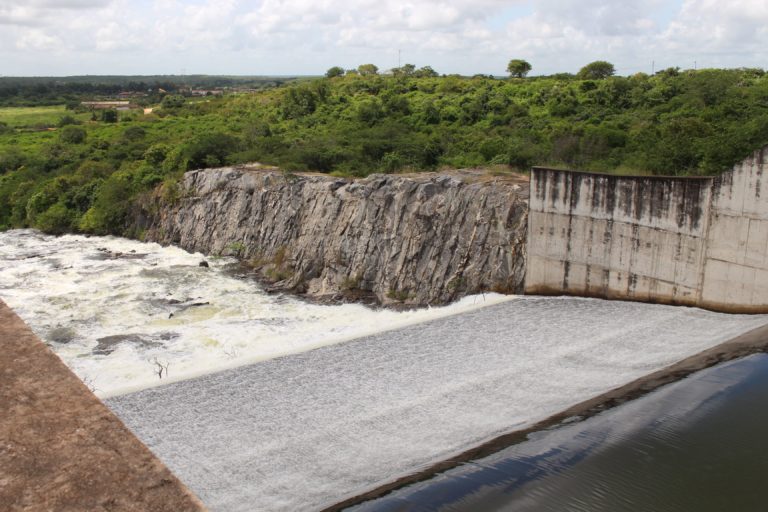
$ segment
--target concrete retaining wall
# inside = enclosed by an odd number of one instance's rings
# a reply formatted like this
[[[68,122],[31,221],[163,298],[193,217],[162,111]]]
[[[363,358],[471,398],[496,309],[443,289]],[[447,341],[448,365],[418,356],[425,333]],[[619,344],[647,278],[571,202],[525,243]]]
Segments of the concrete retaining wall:
[[[0,300],[0,467],[0,511],[33,512],[46,511],[69,512],[89,511],[204,512],[206,507],[168,469],[65,365],[23,322],[4,302]]]
[[[761,197],[767,147],[751,156],[731,171],[717,178],[628,177],[538,168],[532,171],[525,290],[531,294],[568,294],[700,306],[723,311],[768,312],[768,199]]]
[[[766,147],[714,181],[708,234],[706,240],[707,256],[704,264],[701,300],[701,305],[710,309],[768,312],[768,182],[765,176],[768,151]]]

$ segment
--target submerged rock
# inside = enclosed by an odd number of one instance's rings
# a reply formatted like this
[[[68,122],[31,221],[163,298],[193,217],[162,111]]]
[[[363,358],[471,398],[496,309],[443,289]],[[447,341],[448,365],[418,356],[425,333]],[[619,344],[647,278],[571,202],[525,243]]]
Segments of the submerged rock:
[[[65,344],[70,342],[74,340],[76,336],[76,332],[73,328],[69,327],[63,327],[59,326],[50,330],[45,337],[47,341]]]
[[[177,338],[180,334],[172,332],[162,332],[154,335],[137,334],[131,333],[127,334],[107,336],[97,339],[97,345],[92,352],[95,355],[108,355],[115,351],[120,344],[125,343],[132,344],[140,348],[145,349],[154,348],[163,346],[162,341],[167,341]]]
[[[97,253],[89,256],[89,259],[98,260],[104,260],[127,259],[134,260],[143,259],[148,255],[145,253],[137,253],[134,249],[127,253],[116,251],[112,251],[104,247],[96,248]]]

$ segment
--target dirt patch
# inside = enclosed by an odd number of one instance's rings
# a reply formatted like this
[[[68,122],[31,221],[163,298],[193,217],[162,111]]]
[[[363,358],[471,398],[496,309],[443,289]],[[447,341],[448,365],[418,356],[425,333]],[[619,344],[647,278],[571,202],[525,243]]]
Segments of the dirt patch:
[[[0,300],[0,401],[3,410],[0,421],[0,509],[13,512],[51,510],[60,511],[131,511],[154,512],[205,511],[203,505],[31,331],[14,312]]]

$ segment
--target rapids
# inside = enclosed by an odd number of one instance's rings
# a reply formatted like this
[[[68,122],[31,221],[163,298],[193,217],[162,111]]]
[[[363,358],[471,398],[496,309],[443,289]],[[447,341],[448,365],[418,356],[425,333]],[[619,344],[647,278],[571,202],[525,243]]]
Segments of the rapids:
[[[266,294],[256,281],[236,275],[240,268],[232,258],[206,258],[177,248],[113,237],[89,237],[73,235],[54,237],[30,230],[16,230],[0,233],[0,296],[101,398],[332,344],[357,337],[449,315],[510,299],[497,294],[469,297],[449,306],[407,311],[372,309],[358,304],[330,305],[313,304],[291,296]],[[167,367],[160,379],[158,363]],[[198,266],[205,259],[210,268]]]

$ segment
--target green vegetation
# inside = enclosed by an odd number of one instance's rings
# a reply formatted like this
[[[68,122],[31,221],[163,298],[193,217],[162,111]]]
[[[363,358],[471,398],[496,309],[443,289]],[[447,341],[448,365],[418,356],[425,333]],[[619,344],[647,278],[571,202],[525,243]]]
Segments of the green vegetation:
[[[524,60],[518,59],[513,59],[508,62],[507,70],[512,77],[521,78],[525,77],[530,72],[532,68],[531,64]]]
[[[605,61],[594,61],[580,69],[577,77],[584,80],[604,79],[614,75],[615,71],[613,64]]]
[[[344,69],[338,66],[334,66],[334,67],[329,68],[325,75],[327,79],[328,78],[332,78],[339,77],[343,76],[345,72]]]
[[[15,127],[55,126],[59,119],[69,113],[63,105],[57,106],[32,107],[28,108],[6,107],[0,107],[0,120],[8,126]]]
[[[167,92],[174,92],[184,88],[198,88],[207,89],[216,87],[229,88],[249,88],[258,89],[278,86],[293,80],[295,78],[283,77],[243,76],[171,75],[159,76],[73,76],[61,78],[51,77],[0,77],[0,106],[47,106],[76,105],[84,99],[93,99],[99,97],[113,96],[121,92],[149,93],[148,104],[158,100],[157,91],[161,89]]]
[[[547,77],[525,77],[528,62],[511,60],[509,71],[514,78],[439,76],[429,67],[417,68],[409,63],[383,75],[374,64],[363,64],[355,70],[329,69],[326,78],[308,79],[250,94],[194,97],[174,88],[145,98],[154,112],[83,111],[62,106],[0,108],[0,229],[31,226],[55,233],[70,231],[129,234],[131,214],[138,198],[146,197],[156,189],[170,202],[184,197],[177,183],[185,170],[254,161],[280,166],[285,172],[316,171],[346,176],[476,166],[527,170],[533,165],[549,165],[610,172],[679,175],[720,173],[768,141],[768,76],[760,69],[680,71],[674,67],[651,76],[642,73],[627,77],[615,76],[612,64],[598,61],[585,66],[578,76],[563,74]],[[34,85],[17,85],[16,98],[34,98]]]

